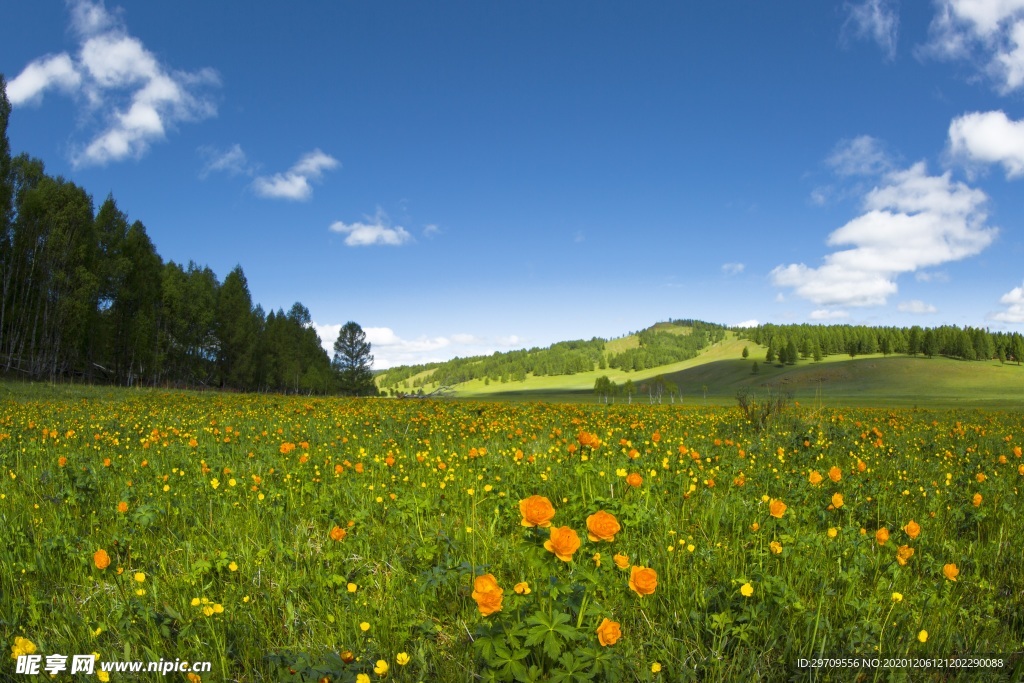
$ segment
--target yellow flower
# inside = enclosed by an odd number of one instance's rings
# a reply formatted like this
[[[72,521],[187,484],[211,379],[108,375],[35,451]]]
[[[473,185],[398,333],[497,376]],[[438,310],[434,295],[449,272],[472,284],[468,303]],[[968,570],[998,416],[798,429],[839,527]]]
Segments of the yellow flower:
[[[229,563],[228,567],[230,571],[234,572],[238,570],[238,566],[236,562],[233,561]]]
[[[359,673],[361,674],[357,674],[356,683],[370,683],[370,679],[368,675],[364,673]]]
[[[657,674],[655,673],[659,673],[662,669],[662,665],[658,662],[653,662],[651,665],[651,672]]]
[[[36,651],[36,645],[26,638],[18,636],[14,638],[14,643],[12,646],[12,658],[17,659],[18,656],[34,654]]]
[[[903,596],[901,593],[897,592],[893,592],[892,594],[892,598],[893,602],[900,602],[903,600]]]
[[[813,485],[818,485],[823,479],[821,475],[817,470],[812,470],[809,476],[809,482]]]
[[[384,660],[377,660],[373,670],[377,675],[382,676],[386,675],[388,671],[389,667],[388,663]]]
[[[770,549],[773,554],[781,554],[783,548],[781,544],[777,541],[772,541],[770,544]]]
[[[838,493],[834,493],[831,499],[832,506],[836,509],[843,507],[844,501],[842,494],[837,492]]]
[[[830,527],[827,532],[828,537],[830,538],[834,538],[838,535],[838,530],[834,527]]]
[[[771,499],[769,506],[769,511],[771,516],[780,519],[782,518],[787,508],[786,504],[780,500],[775,499]]]
[[[361,622],[359,626],[362,631],[364,632],[368,631],[371,627],[369,623],[367,622]]]
[[[200,605],[200,600],[197,596],[191,600],[191,606],[195,607]]]
[[[357,592],[358,589],[357,584],[351,582],[347,584],[347,590],[349,593],[353,593]]]
[[[903,528],[905,532],[912,540],[917,538],[920,533],[921,529],[918,523],[911,519]]]
[[[146,576],[144,572],[136,572],[133,577],[135,581],[141,583],[145,581],[146,580]]]
[[[396,661],[398,665],[403,666],[407,665],[410,660],[410,656],[405,652],[401,652],[396,655]]]
[[[754,594],[754,589],[752,585],[748,582],[743,584],[740,590],[741,594],[745,597],[750,597]]]
[[[523,595],[527,595],[531,593],[531,590],[527,582],[520,582],[515,585],[513,589],[515,593]]]
[[[917,638],[921,643],[925,643],[928,638],[928,632],[922,629],[918,634]]]
[[[220,483],[218,479],[217,478],[213,478],[210,482],[212,488],[216,489],[219,487]]]
[[[218,613],[219,614],[224,612],[224,609],[221,603],[215,603],[212,608],[214,613]]]
[[[102,683],[106,683],[110,680],[109,673],[105,671],[101,670],[97,672],[97,680]]]
[[[959,574],[959,570],[955,563],[950,563],[943,566],[943,573],[946,579],[955,582]]]
[[[620,569],[625,569],[629,567],[629,556],[622,554],[615,554],[613,558],[615,565]]]
[[[596,566],[599,567],[601,566],[601,554],[599,553],[595,553],[592,558],[595,563]]]

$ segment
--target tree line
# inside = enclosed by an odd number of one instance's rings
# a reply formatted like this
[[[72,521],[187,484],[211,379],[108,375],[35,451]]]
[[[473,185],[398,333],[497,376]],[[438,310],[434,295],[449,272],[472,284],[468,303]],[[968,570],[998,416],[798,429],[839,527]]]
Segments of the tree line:
[[[726,330],[723,326],[692,320],[676,320],[636,333],[639,346],[613,353],[607,349],[608,341],[601,338],[560,342],[547,347],[493,353],[489,356],[456,358],[446,362],[397,367],[386,370],[379,378],[380,387],[394,390],[420,388],[428,384],[453,385],[472,380],[491,382],[523,382],[529,376],[562,376],[613,368],[628,372],[677,362],[694,357],[706,346],[723,338]],[[665,327],[690,327],[687,334],[667,331]]]
[[[34,379],[72,378],[125,385],[212,387],[283,392],[368,394],[376,392],[370,370],[370,346],[356,322],[342,327],[332,360],[322,347],[307,308],[298,302],[288,310],[266,311],[252,300],[242,266],[235,267],[221,282],[208,267],[162,260],[141,221],[130,221],[110,194],[95,213],[91,195],[71,181],[46,174],[43,162],[24,153],[12,157],[7,132],[11,109],[4,78],[0,73],[0,365],[5,374]]]
[[[767,347],[765,360],[770,363],[791,364],[801,358],[819,360],[832,354],[845,354],[851,357],[877,353],[932,357],[937,355],[966,360],[993,360],[1021,362],[1024,357],[1024,338],[1019,333],[993,332],[985,329],[966,326],[960,327],[947,325],[929,328],[919,326],[903,327],[877,327],[846,325],[817,325],[801,324],[783,325],[765,324],[752,328],[739,328],[735,331],[741,337]]]

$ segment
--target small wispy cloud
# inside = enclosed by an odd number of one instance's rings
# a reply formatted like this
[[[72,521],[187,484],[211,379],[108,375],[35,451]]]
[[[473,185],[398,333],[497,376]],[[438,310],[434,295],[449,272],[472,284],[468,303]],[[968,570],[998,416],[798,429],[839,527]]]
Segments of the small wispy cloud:
[[[885,0],[864,0],[860,2],[846,2],[845,7],[847,17],[841,32],[842,39],[847,40],[851,37],[875,42],[888,60],[894,59],[896,54],[899,26],[899,13],[896,3]]]
[[[398,225],[392,226],[387,216],[382,210],[378,209],[374,217],[364,217],[364,221],[359,221],[352,223],[337,221],[329,226],[330,231],[346,236],[344,242],[349,247],[372,246],[399,246],[412,241],[412,235],[404,228]]]
[[[253,181],[252,186],[257,195],[266,198],[302,201],[309,199],[313,192],[311,182],[321,180],[324,172],[341,166],[339,161],[317,148],[300,158],[288,171],[270,176],[259,176]]]
[[[203,94],[203,88],[220,83],[216,72],[208,68],[193,72],[177,71],[163,64],[136,38],[130,35],[120,18],[107,11],[103,3],[86,0],[74,0],[70,3],[72,31],[79,37],[79,52],[73,57],[65,52],[43,56],[33,61],[8,83],[7,95],[14,107],[42,105],[45,92],[55,90],[71,96],[82,103],[92,119],[102,120],[102,127],[86,145],[75,145],[71,162],[77,167],[97,165],[144,156],[152,143],[166,138],[167,131],[178,123],[203,119],[217,114],[213,99]]]
[[[727,275],[735,275],[743,272],[745,268],[745,264],[741,263],[726,263],[721,266],[721,271]]]
[[[818,321],[825,320],[832,320],[848,318],[849,314],[847,311],[834,309],[818,309],[813,311],[808,315],[809,319]]]
[[[937,312],[938,310],[934,305],[928,304],[920,300],[909,300],[898,304],[897,309],[901,312],[916,314],[929,314]]]
[[[208,177],[211,173],[222,172],[232,176],[239,175],[252,175],[254,171],[254,165],[250,163],[246,154],[238,143],[226,150],[220,150],[209,147],[200,148],[199,153],[208,159],[199,173],[201,179]]]
[[[879,140],[869,135],[863,135],[850,139],[845,139],[840,141],[826,160],[826,164],[839,176],[877,176],[891,170],[893,163],[890,155]]]
[[[429,238],[441,233],[441,230],[439,226],[435,224],[428,224],[423,227],[422,231],[422,235]]]
[[[761,323],[756,319],[750,319],[734,324],[733,327],[742,328],[758,327]]]

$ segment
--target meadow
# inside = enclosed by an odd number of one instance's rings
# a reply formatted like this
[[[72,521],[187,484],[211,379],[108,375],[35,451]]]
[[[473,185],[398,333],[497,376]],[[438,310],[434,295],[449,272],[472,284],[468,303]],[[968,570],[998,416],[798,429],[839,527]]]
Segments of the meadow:
[[[168,679],[198,681],[736,680],[900,680],[1011,680],[1022,676],[1024,643],[1024,417],[1016,412],[790,406],[761,425],[748,421],[736,406],[617,405],[325,398],[6,385],[0,417],[0,636],[12,654],[96,653],[101,660],[211,660],[212,672]],[[891,658],[892,665],[800,668],[801,658]],[[946,657],[1001,656],[1003,668],[946,668]],[[8,658],[0,674],[17,678]]]

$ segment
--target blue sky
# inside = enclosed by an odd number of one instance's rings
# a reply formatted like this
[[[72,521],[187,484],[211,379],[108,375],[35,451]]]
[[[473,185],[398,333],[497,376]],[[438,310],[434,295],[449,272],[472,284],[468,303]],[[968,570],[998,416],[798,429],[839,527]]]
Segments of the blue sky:
[[[49,171],[82,184],[99,204],[110,192],[128,216],[143,222],[164,259],[208,265],[221,277],[240,263],[255,301],[269,310],[305,303],[329,347],[340,324],[354,319],[368,331],[379,367],[629,332],[668,318],[696,318],[722,323],[827,321],[872,324],[969,325],[1018,330],[1024,322],[1024,0],[792,2],[353,2],[249,3],[40,1],[5,5],[0,38],[0,64],[14,109],[9,130],[12,150],[40,157]]]

